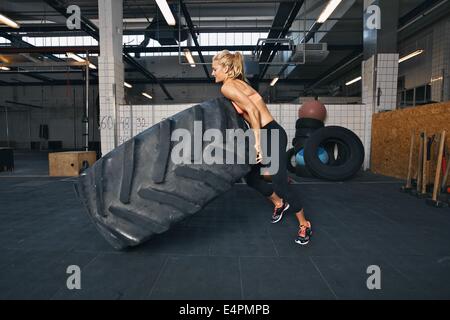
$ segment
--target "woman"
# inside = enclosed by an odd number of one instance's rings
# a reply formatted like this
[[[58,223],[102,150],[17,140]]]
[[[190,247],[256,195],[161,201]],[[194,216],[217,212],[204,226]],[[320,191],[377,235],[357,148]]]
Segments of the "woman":
[[[241,53],[237,52],[233,54],[225,49],[214,56],[212,66],[212,74],[215,78],[215,83],[223,83],[221,89],[221,93],[230,100],[238,113],[243,117],[253,130],[255,138],[255,147],[257,156],[256,160],[257,164],[253,165],[251,171],[246,177],[247,184],[258,191],[269,199],[274,205],[274,210],[272,218],[272,223],[277,223],[282,219],[284,212],[292,206],[296,212],[296,216],[299,222],[299,231],[295,242],[301,245],[306,245],[309,241],[311,234],[311,223],[306,220],[302,206],[297,197],[288,197],[288,190],[286,148],[287,144],[287,136],[285,130],[274,120],[262,98],[245,80],[243,69],[243,58]],[[260,139],[260,129],[267,129],[267,150],[271,150],[271,130],[279,130],[279,141],[273,143],[277,143],[279,147],[279,168],[276,174],[272,175],[272,186],[261,178],[260,172],[263,153],[262,154]]]

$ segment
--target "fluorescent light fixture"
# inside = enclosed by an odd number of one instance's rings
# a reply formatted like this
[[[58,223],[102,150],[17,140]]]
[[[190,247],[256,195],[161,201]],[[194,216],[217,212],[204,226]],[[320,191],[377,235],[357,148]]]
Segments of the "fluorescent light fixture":
[[[71,52],[68,52],[66,53],[67,57],[71,58],[77,61],[78,62],[84,62],[85,64],[86,60],[75,54]],[[89,68],[93,69],[97,69],[97,68],[94,64],[90,63],[89,64]]]
[[[352,84],[361,80],[363,78],[360,76],[352,80],[347,82],[347,83],[344,84],[347,86],[348,86]]]
[[[79,56],[71,52],[68,52],[66,53],[67,57],[71,58],[77,61],[78,62],[85,62],[85,60]]]
[[[5,16],[1,14],[0,15],[0,23],[2,23],[7,25],[13,28],[20,28],[20,25],[14,21]]]
[[[144,92],[143,91],[142,95],[150,99],[152,99],[152,96]]]
[[[10,69],[10,68],[4,66],[0,66],[0,70],[7,71],[11,70]]]
[[[22,24],[52,24],[56,23],[54,21],[46,20],[17,20],[17,23]]]
[[[270,86],[274,86],[277,82],[279,79],[279,77],[274,78],[271,82],[270,85]]]
[[[176,22],[174,17],[168,4],[166,0],[155,0],[166,21],[169,26],[175,26]]]
[[[129,87],[127,88],[132,88],[132,85],[126,82],[124,82],[124,86]]]
[[[432,84],[434,82],[443,80],[443,78],[441,75],[440,77],[434,78],[431,79]]]
[[[8,63],[11,61],[9,59],[2,55],[0,55],[0,61],[2,61],[4,63]]]
[[[189,63],[190,63],[191,67],[196,67],[196,65],[192,55],[189,49],[184,49],[184,51],[183,49],[185,56]]]
[[[417,50],[411,53],[406,55],[407,56],[402,57],[399,59],[399,63],[403,62],[414,57],[423,53],[425,51],[421,49],[420,49],[418,50]]]
[[[319,17],[317,20],[318,23],[324,23],[330,16],[341,2],[343,0],[329,0],[329,2],[328,3],[319,16]]]

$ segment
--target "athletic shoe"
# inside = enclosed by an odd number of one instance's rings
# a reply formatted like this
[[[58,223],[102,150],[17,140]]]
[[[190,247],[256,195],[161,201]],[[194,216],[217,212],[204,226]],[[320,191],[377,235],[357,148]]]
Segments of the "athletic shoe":
[[[285,211],[290,207],[289,203],[283,201],[283,205],[281,207],[277,208],[275,208],[273,213],[271,223],[274,223],[272,224],[279,222],[282,218]]]
[[[311,224],[308,220],[306,224],[307,225],[302,225],[300,226],[297,238],[295,241],[297,244],[304,245],[308,244],[311,236],[312,234]]]

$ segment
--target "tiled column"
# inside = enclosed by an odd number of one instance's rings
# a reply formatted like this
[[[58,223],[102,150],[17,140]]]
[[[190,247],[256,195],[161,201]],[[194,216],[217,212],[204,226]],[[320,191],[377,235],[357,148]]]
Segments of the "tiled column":
[[[363,170],[367,170],[370,166],[371,135],[371,131],[372,115],[374,113],[375,105],[375,86],[376,82],[375,71],[375,55],[370,58],[362,62],[362,102],[365,106],[364,134],[365,157]]]
[[[104,155],[116,147],[119,142],[119,134],[118,109],[120,105],[124,104],[124,89],[123,85],[124,79],[124,68],[122,58],[122,35],[123,5],[122,0],[98,0],[99,16],[100,41],[99,72],[100,123],[101,150]]]
[[[376,75],[375,100],[375,112],[395,110],[397,105],[397,95],[398,73],[398,67],[399,53],[391,53],[389,54],[381,53],[377,55]]]
[[[397,53],[385,54],[380,53],[363,62],[362,65],[362,102],[366,105],[365,124],[364,142],[366,154],[364,165],[365,170],[370,168],[371,131],[372,114],[377,112],[395,110],[397,105],[397,92],[398,62],[399,56]]]
[[[433,31],[433,40],[432,63],[431,92],[431,100],[438,102],[446,101],[450,100],[450,48],[450,19],[446,19],[438,24]]]
[[[365,130],[364,134],[365,156],[364,169],[370,169],[370,162],[372,115],[376,112],[395,110],[397,105],[398,58],[399,59],[397,44],[398,1],[384,0],[364,0],[364,60],[362,66],[362,102],[366,105],[365,116]],[[372,20],[375,16],[376,20]],[[379,23],[372,23],[375,21]]]
[[[397,30],[398,22],[399,2],[390,0],[364,0],[363,25],[364,58],[366,60],[372,56],[379,53],[393,53],[397,52]]]

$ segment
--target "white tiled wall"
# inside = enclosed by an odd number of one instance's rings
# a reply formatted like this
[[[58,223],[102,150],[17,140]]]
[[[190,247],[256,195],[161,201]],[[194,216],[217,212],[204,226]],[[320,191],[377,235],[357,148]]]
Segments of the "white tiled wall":
[[[398,67],[399,53],[394,53],[392,54],[377,54],[377,64],[376,68],[377,72],[375,93],[377,97],[376,102],[376,111],[395,110],[397,105],[397,94],[398,72]],[[378,91],[380,88],[380,95],[378,100]]]
[[[361,97],[323,97],[319,96],[318,98],[322,103],[327,104],[361,104]],[[308,96],[310,97],[300,97],[295,100],[296,102],[301,103],[308,101],[315,100],[315,97]]]
[[[377,54],[362,63],[362,101],[365,109],[363,131],[363,143],[365,147],[366,153],[364,164],[364,169],[368,169],[370,165],[371,131],[372,118],[373,112],[379,112],[389,110],[395,110],[397,105],[398,62],[399,57],[398,53],[391,53],[389,54]]]
[[[122,143],[129,138],[131,131],[135,135],[166,118],[171,116],[185,109],[193,106],[198,103],[191,103],[189,104],[157,105],[132,105],[134,106],[125,105],[120,107],[120,129],[119,139]],[[345,104],[343,105],[326,105],[327,113],[327,118],[325,122],[326,126],[335,125],[342,126],[351,130],[358,135],[364,145],[367,138],[367,134],[370,135],[370,130],[366,130],[366,113],[370,112],[364,104]],[[267,104],[268,108],[275,120],[286,130],[288,137],[288,149],[292,147],[292,140],[295,135],[295,124],[298,117],[298,112],[299,104]],[[365,153],[368,154],[368,148]]]
[[[372,116],[374,112],[375,108],[375,92],[374,88],[375,72],[375,56],[373,56],[367,60],[362,62],[362,101],[366,111],[364,121],[364,138],[363,142],[365,147],[366,153],[364,164],[364,169],[368,169],[370,166],[370,158],[371,136],[371,130]]]
[[[132,136],[134,136],[146,129],[166,118],[172,116],[181,111],[195,105],[197,103],[185,103],[187,104],[157,105],[122,105],[119,112],[120,116],[119,121],[121,124],[128,125],[128,129],[123,126],[120,127],[119,134],[119,141],[124,142]]]
[[[364,142],[365,134],[365,127],[364,122],[366,111],[365,105],[358,104],[346,105],[326,105],[327,113],[327,117],[325,121],[325,126],[335,125],[344,127],[349,129],[359,136],[362,142]],[[298,108],[301,106],[297,104],[269,104],[268,107],[276,121],[286,130],[288,137],[288,148],[292,147],[291,143],[293,138],[295,137],[295,124],[298,118]],[[272,110],[277,110],[278,107],[279,112],[272,112]]]
[[[114,123],[118,123],[117,128],[118,138],[120,144],[120,137],[126,134],[121,131],[129,129],[122,128],[120,121],[122,111],[117,106],[123,103],[124,93],[123,83],[124,81],[124,67],[122,59],[122,17],[123,15],[122,6],[115,2],[104,0],[99,0],[99,27],[101,39],[100,44],[101,54],[98,59],[99,83],[100,117],[101,124],[100,129],[102,154],[105,154],[115,148],[115,132]]]

